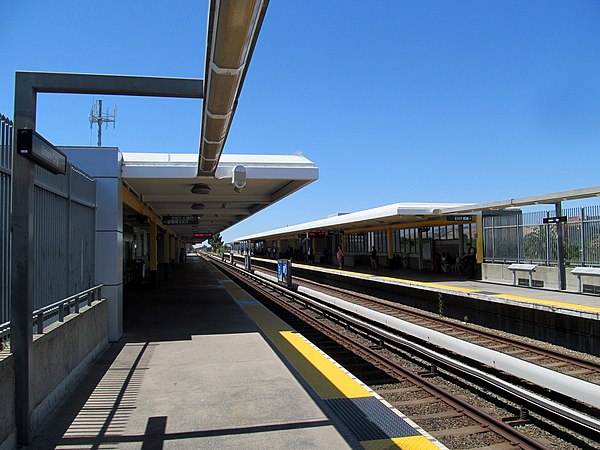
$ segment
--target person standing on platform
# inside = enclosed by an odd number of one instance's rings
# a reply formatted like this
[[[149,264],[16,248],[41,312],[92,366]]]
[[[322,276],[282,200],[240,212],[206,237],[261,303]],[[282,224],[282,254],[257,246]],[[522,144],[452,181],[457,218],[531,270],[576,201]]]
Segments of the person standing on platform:
[[[376,270],[378,269],[377,258],[377,252],[375,247],[373,245],[372,250],[370,256],[370,258],[372,269]]]
[[[476,252],[475,248],[470,244],[472,243],[467,243],[467,248],[464,257],[465,266],[466,272],[469,278],[474,279],[475,277]]]
[[[309,244],[307,251],[307,257],[308,263],[312,264],[313,262],[313,255],[311,246]]]
[[[339,245],[338,248],[336,255],[337,256],[338,264],[338,269],[342,269],[343,268],[344,254],[341,245]]]

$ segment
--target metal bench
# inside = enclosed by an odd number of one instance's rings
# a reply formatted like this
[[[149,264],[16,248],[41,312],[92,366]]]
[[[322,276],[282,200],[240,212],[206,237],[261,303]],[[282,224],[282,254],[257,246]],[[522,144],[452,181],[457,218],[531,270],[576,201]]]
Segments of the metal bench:
[[[533,273],[538,265],[534,264],[524,264],[514,263],[507,268],[512,271],[513,275],[513,285],[517,285],[517,271],[527,272],[529,276],[529,287],[533,287]]]
[[[575,267],[571,272],[572,274],[577,276],[578,282],[578,288],[579,292],[583,292],[583,285],[581,279],[582,276],[591,276],[600,277],[600,268],[590,267]]]

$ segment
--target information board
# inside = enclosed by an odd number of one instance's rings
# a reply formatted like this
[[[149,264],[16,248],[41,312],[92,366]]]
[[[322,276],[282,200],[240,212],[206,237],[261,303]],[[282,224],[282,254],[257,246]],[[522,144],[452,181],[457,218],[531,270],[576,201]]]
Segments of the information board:
[[[196,225],[200,222],[198,216],[191,215],[189,216],[162,216],[162,220],[164,225]]]
[[[17,153],[22,156],[30,160],[54,174],[66,174],[67,156],[59,150],[40,135],[31,129],[19,129],[17,132]]]
[[[567,221],[567,216],[560,216],[556,217],[551,217],[543,218],[543,223],[548,224],[566,223]]]
[[[291,261],[286,259],[278,259],[277,281],[281,284],[283,284],[288,287],[291,287],[292,283],[291,284],[292,279],[291,274]]]
[[[469,215],[452,215],[446,217],[447,221],[455,221],[472,222],[473,220],[473,216]]]

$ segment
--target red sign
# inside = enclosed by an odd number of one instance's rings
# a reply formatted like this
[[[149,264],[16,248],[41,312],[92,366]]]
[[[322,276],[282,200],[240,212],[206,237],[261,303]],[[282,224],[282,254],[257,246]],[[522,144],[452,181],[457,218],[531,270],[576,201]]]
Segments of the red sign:
[[[213,235],[213,233],[195,233],[194,236],[196,238],[202,238],[207,239],[212,237]]]
[[[322,231],[317,231],[313,232],[309,232],[308,235],[309,238],[322,237],[326,236],[326,232]]]

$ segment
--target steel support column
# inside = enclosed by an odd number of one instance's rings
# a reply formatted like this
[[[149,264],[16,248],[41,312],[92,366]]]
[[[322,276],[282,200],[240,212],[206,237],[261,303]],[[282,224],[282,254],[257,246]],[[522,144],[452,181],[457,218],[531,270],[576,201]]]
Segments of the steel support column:
[[[20,444],[30,443],[32,436],[30,424],[31,404],[31,390],[33,307],[33,296],[34,224],[33,215],[35,166],[33,162],[16,154],[16,137],[20,128],[35,129],[36,111],[36,93],[29,84],[17,76],[15,87],[15,102],[13,144],[12,201],[11,233],[12,237],[11,274],[11,349],[15,359],[15,392],[17,439]]]
[[[557,249],[558,271],[558,281],[559,289],[566,290],[566,272],[565,265],[564,242],[563,223],[561,222],[556,223],[557,229]],[[561,202],[557,202],[555,205],[555,216],[559,218],[562,214]]]
[[[149,277],[150,285],[155,288],[157,287],[157,271],[158,265],[157,238],[157,223],[153,221],[150,222],[149,243]]]
[[[11,277],[11,348],[15,358],[15,371],[16,385],[15,389],[17,438],[20,444],[30,443],[32,436],[30,416],[31,412],[32,324],[34,277],[33,272],[34,246],[33,235],[34,164],[15,153],[13,162],[12,187],[12,202],[13,206],[11,232],[12,236]],[[15,83],[14,141],[19,129],[30,129],[35,131],[37,93],[43,92],[50,93],[101,94],[184,98],[203,98],[204,82],[200,79],[193,79],[108,75],[36,72],[16,72]]]

